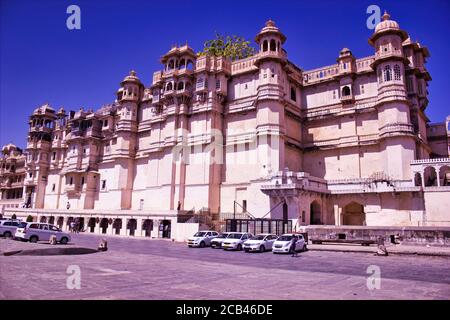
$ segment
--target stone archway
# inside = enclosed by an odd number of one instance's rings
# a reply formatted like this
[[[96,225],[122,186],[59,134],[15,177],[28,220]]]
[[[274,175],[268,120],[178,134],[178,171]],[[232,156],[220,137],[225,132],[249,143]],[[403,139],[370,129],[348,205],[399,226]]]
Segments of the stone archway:
[[[122,227],[122,219],[118,218],[115,218],[113,224],[114,234],[119,235],[120,233],[120,231]]]
[[[440,186],[450,186],[450,166],[446,165],[445,165],[439,168],[439,178]]]
[[[361,226],[366,225],[365,219],[364,206],[356,202],[351,202],[344,207],[343,214],[343,225],[352,225]]]
[[[109,222],[108,218],[102,218],[100,222],[100,226],[101,232],[102,234],[106,234],[107,232],[108,227],[109,223]]]
[[[145,237],[149,237],[151,236],[151,232],[153,229],[153,220],[149,219],[145,219],[142,224],[142,230],[144,231],[144,235]]]
[[[420,172],[416,172],[414,175],[414,185],[417,186],[422,186],[422,177]]]
[[[89,232],[94,233],[95,231],[96,219],[95,217],[91,217],[88,222]]]
[[[137,220],[133,218],[131,219],[129,219],[127,223],[127,228],[129,231],[129,235],[131,236],[135,236],[135,231],[137,228]]]
[[[437,186],[437,179],[436,170],[434,167],[430,166],[429,166],[424,169],[424,182],[425,186]]]
[[[322,215],[320,203],[316,200],[314,200],[310,205],[310,225],[319,225],[323,224],[322,217]]]
[[[40,223],[47,223],[47,217],[45,216],[41,216],[40,219]]]

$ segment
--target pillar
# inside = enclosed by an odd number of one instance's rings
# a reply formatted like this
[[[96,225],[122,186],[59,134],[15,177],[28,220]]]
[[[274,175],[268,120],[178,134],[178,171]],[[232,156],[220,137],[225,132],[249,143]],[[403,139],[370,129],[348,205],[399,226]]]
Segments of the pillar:
[[[141,237],[142,235],[143,237],[142,231],[142,227],[143,219],[141,218],[137,218],[136,217],[137,225],[135,232],[135,236]]]
[[[122,217],[122,228],[120,230],[120,234],[121,236],[125,236],[128,235],[127,225],[128,221],[129,220],[125,217]]]
[[[437,181],[437,187],[440,187],[440,172],[441,166],[436,166],[434,167],[436,171]]]
[[[96,220],[99,219],[99,222],[96,221],[95,227],[94,229],[94,233],[99,234],[101,234],[101,230],[100,225],[101,219],[98,217],[96,217]]]

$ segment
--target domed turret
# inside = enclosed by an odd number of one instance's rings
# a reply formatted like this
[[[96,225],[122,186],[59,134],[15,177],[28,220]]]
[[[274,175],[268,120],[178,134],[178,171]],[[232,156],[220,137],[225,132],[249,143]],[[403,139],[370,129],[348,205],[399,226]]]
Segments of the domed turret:
[[[390,19],[391,17],[386,11],[382,17],[382,21],[376,25],[374,33],[369,39],[369,44],[374,45],[379,38],[385,35],[396,35],[400,37],[401,41],[407,40],[408,35],[405,31],[401,30],[399,24],[395,21]]]
[[[117,100],[120,101],[125,100],[134,101],[138,101],[141,93],[141,87],[144,87],[143,86],[135,71],[131,70],[127,76],[125,77],[121,83],[121,87],[118,89],[117,94]]]
[[[275,24],[275,22],[271,20],[268,20],[265,25],[257,35],[255,39],[260,48],[257,63],[259,63],[263,60],[268,59],[277,59],[286,60],[286,53],[282,46],[286,42],[286,37]]]

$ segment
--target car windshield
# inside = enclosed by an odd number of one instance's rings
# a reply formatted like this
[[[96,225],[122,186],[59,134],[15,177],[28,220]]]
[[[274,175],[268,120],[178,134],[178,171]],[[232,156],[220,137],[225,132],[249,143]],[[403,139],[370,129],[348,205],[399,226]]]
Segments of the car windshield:
[[[239,233],[235,234],[230,234],[227,238],[235,239],[239,239],[241,238],[243,234],[242,233]]]
[[[221,234],[216,238],[227,238],[229,234],[225,233]]]
[[[206,235],[206,232],[198,232],[193,236],[196,237],[202,237]]]
[[[280,236],[278,239],[278,241],[291,241],[292,237],[291,235],[287,236],[289,235],[282,235],[284,236]]]
[[[267,236],[263,235],[257,235],[252,237],[251,236],[250,240],[265,240],[263,239]]]
[[[27,225],[27,223],[25,222],[21,222],[18,226],[18,228],[25,228]]]

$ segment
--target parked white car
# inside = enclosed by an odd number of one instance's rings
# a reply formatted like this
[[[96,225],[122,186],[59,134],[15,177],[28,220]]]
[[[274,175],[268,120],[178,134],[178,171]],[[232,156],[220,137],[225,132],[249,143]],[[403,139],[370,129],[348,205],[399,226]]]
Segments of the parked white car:
[[[243,243],[254,235],[250,234],[252,233],[234,232],[230,232],[228,236],[222,243],[222,248],[226,250],[234,250],[241,251],[243,248]]]
[[[27,223],[25,227],[18,227],[14,235],[15,238],[21,240],[27,240],[31,242],[44,241],[48,241],[52,235],[56,235],[56,241],[62,244],[67,244],[71,239],[69,234],[63,231],[57,227],[51,224],[45,223]]]
[[[193,236],[189,238],[188,237],[187,243],[189,247],[198,247],[202,248],[206,246],[210,246],[211,244],[211,240],[215,238],[219,235],[218,232],[212,231],[199,231]]]
[[[245,251],[248,252],[255,251],[264,252],[267,250],[271,251],[272,249],[273,244],[276,240],[278,238],[276,235],[272,234],[259,234],[257,235],[252,237],[246,241],[244,242],[243,246]]]
[[[303,236],[304,235],[298,234],[294,234],[290,233],[292,234],[284,234],[282,235],[274,242],[272,250],[273,253],[289,253],[292,238],[297,236],[297,241],[295,247],[296,252],[300,251],[306,251],[307,249],[307,245]]]
[[[228,237],[230,233],[228,232],[223,232],[225,233],[220,233],[216,238],[212,239],[211,244],[211,248],[222,248],[222,244],[224,240]]]
[[[0,223],[0,236],[5,236],[3,237],[9,238],[11,237],[15,234],[16,230],[19,226],[23,226],[22,227],[26,225],[27,224],[19,220],[12,220],[8,219],[10,220],[1,220]]]

